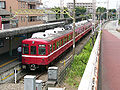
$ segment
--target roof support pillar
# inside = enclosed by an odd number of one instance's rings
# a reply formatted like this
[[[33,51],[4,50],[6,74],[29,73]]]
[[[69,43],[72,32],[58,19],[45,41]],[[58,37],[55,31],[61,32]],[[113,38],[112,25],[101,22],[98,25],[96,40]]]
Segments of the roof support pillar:
[[[12,56],[12,37],[9,37],[9,55]]]

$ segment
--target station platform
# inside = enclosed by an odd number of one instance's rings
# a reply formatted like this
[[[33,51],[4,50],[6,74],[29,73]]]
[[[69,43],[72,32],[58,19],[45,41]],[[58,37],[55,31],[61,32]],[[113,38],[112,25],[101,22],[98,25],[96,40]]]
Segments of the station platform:
[[[120,82],[120,32],[117,32],[116,29],[115,21],[111,21],[109,24],[108,22],[102,32],[101,50],[100,63],[99,75],[98,86],[98,90],[120,90],[120,84],[119,86]]]
[[[21,63],[19,60],[19,58],[15,50],[13,51],[14,55],[10,56],[9,53],[10,52],[8,52],[4,54],[0,55],[0,74],[4,72],[17,65]]]

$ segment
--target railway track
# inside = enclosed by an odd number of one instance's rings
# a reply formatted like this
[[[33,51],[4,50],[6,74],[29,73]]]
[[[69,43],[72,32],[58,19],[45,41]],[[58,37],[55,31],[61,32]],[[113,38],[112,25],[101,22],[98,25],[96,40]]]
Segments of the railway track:
[[[39,71],[41,70],[37,70],[35,71],[26,71],[22,72],[23,74],[23,76],[16,81],[19,83],[24,83],[24,76],[28,75],[32,75],[37,77],[35,78],[38,79],[42,76],[46,74],[47,74],[47,70],[42,71],[44,70]]]
[[[53,64],[50,66],[55,66],[59,68],[58,70],[59,74],[58,72],[58,78],[59,82],[57,83],[62,83],[60,82],[64,79],[64,75],[66,71],[67,67],[69,67],[72,59],[72,47],[71,47],[66,51],[61,55],[61,56],[57,58]],[[46,82],[48,78],[46,77],[48,77],[47,72],[47,70],[46,70],[42,68],[43,69],[39,69],[35,71],[29,72],[23,72],[24,75],[16,82],[20,83],[24,83],[24,76],[27,75],[32,75],[36,76],[37,81],[38,80],[43,80],[41,81]],[[79,40],[76,44],[76,49],[75,47],[76,53],[75,51],[76,54],[80,53],[80,51],[83,47],[84,45],[90,37],[91,33],[88,34]]]

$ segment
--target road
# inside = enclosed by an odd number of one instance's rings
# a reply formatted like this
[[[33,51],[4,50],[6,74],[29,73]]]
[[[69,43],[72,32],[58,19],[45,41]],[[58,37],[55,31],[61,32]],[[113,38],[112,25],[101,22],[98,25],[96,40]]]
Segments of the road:
[[[119,86],[120,80],[120,68],[119,70],[120,66],[120,33],[116,31],[116,21],[111,21],[107,23],[104,28],[102,32],[101,48],[101,53],[99,65],[100,65],[99,71],[98,84],[98,90],[120,90],[120,84]]]

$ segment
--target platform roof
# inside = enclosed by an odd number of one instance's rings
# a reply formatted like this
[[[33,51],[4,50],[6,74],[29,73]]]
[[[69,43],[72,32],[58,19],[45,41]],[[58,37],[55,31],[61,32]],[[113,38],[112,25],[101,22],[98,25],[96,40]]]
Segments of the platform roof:
[[[31,26],[24,27],[16,28],[8,29],[4,30],[0,30],[0,38],[9,37],[11,37],[16,35],[20,35],[28,33],[36,32],[43,31],[46,29],[55,28],[56,27],[64,24],[64,22],[55,22],[53,23],[43,24]]]

